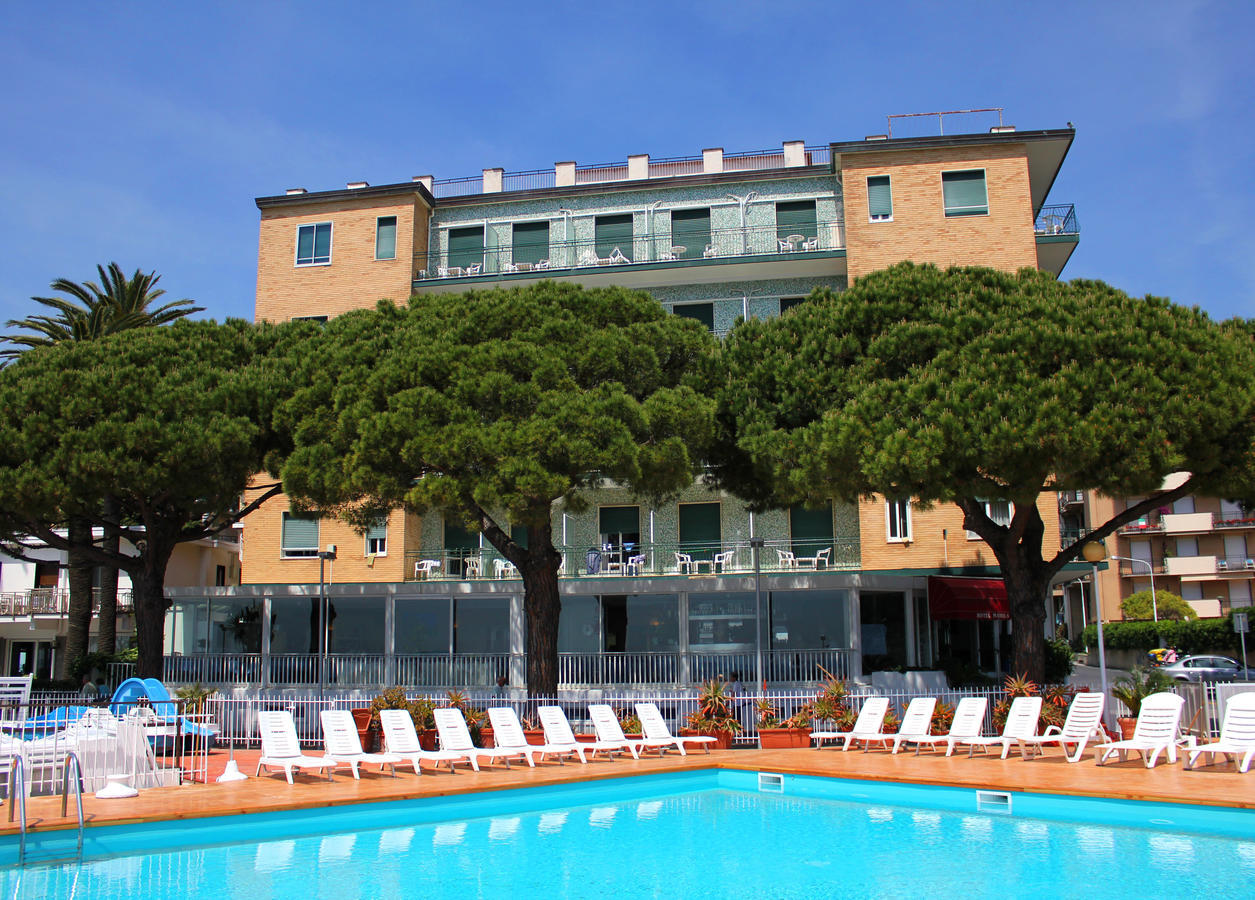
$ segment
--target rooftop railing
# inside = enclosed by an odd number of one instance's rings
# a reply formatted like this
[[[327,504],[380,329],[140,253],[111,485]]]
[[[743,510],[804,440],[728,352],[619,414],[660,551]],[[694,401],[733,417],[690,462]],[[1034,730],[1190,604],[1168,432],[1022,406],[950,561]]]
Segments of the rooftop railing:
[[[1073,204],[1061,204],[1042,207],[1035,220],[1035,234],[1043,236],[1070,236],[1079,234],[1079,226]]]
[[[68,589],[60,588],[36,588],[25,591],[0,593],[0,617],[22,617],[34,615],[51,616],[57,615],[64,616],[69,612],[70,593]],[[122,610],[129,610],[133,607],[132,591],[120,589],[117,593],[117,609]],[[101,593],[99,589],[93,589],[93,612],[98,612]]]
[[[752,548],[744,541],[716,543],[625,543],[586,548],[558,547],[562,560],[560,578],[744,575],[755,572]],[[521,578],[515,567],[490,545],[480,548],[436,548],[406,552],[405,580],[442,581],[504,580]],[[766,541],[760,555],[759,572],[802,574],[834,570],[856,570],[862,564],[858,539],[827,540],[820,538]]]
[[[694,241],[692,236],[677,236],[672,234],[638,235],[619,243],[593,239],[563,241],[554,239],[543,245],[488,247],[478,250],[442,251],[419,255],[416,281],[515,274],[542,274],[556,270],[627,266],[646,263],[680,264],[715,263],[730,258],[769,256],[779,259],[801,258],[808,254],[844,249],[844,229],[840,222],[826,220],[783,234],[777,225],[711,230]]]

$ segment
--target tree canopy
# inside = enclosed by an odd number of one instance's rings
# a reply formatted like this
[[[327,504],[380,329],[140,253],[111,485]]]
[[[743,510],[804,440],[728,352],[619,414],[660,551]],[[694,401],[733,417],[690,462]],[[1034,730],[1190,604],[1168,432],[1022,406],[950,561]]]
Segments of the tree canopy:
[[[1122,600],[1120,606],[1122,615],[1125,620],[1153,620],[1157,614],[1159,620],[1192,620],[1198,618],[1198,613],[1180,596],[1169,591],[1158,589],[1154,590],[1155,602],[1152,606],[1151,591],[1147,589],[1133,593]]]
[[[161,672],[165,570],[176,544],[218,534],[276,490],[277,486],[242,510],[239,500],[251,476],[262,468],[264,454],[276,447],[271,422],[274,403],[285,386],[282,370],[272,365],[267,351],[284,346],[280,329],[239,322],[184,322],[165,328],[134,329],[89,341],[62,343],[28,351],[0,373],[0,407],[7,411],[0,423],[0,511],[8,531],[27,533],[55,548],[68,550],[67,537],[54,527],[68,516],[81,516],[96,528],[126,540],[122,550],[110,551],[98,541],[84,551],[97,564],[117,566],[129,572],[135,596],[140,674],[157,676]],[[116,502],[116,517],[101,512],[107,496]]]
[[[321,335],[299,348],[300,389],[282,409],[278,424],[291,432],[294,448],[280,469],[287,493],[363,525],[389,506],[402,505],[417,512],[434,509],[476,528],[518,569],[523,579],[528,626],[528,687],[533,694],[552,694],[557,685],[558,555],[552,543],[551,508],[556,500],[577,509],[587,502],[583,492],[612,480],[646,496],[667,496],[690,484],[711,431],[713,402],[692,387],[708,362],[712,338],[697,322],[670,315],[649,295],[618,288],[585,289],[568,283],[545,282],[524,288],[416,296],[403,308],[384,302],[375,310],[351,312],[328,323]],[[526,526],[527,546],[511,539],[510,526]]]
[[[1235,484],[1249,485],[1255,394],[1250,331],[1156,297],[1134,298],[1097,281],[1062,282],[1030,268],[1014,274],[974,267],[950,268],[904,263],[859,279],[847,292],[821,291],[777,320],[742,322],[725,343],[726,382],[718,393],[717,471],[723,484],[759,506],[830,495],[852,500],[870,492],[960,505],[968,529],[982,536],[996,555],[1012,599],[1016,669],[1040,680],[1044,657],[1042,632],[1048,583],[1087,541],[1103,537],[1148,509],[1189,493],[1232,495]],[[1113,496],[1141,496],[1159,489],[1165,476],[1177,470],[1193,473],[1180,488],[1125,510],[1075,543],[1043,558],[1043,524],[1035,500],[1043,490],[1094,489]],[[992,522],[981,500],[1010,499],[1016,512],[1007,527]]]

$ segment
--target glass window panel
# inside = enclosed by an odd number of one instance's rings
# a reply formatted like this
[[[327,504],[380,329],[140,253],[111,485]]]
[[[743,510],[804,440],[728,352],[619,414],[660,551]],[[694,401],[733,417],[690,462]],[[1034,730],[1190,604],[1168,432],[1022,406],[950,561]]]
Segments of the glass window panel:
[[[207,598],[200,597],[174,600],[165,617],[165,652],[172,654],[189,655],[208,653],[208,628],[209,602]]]
[[[398,597],[395,602],[394,617],[394,649],[397,654],[450,653],[450,625],[451,609],[448,597]]]
[[[329,601],[329,615],[330,631],[329,652],[343,654],[383,654],[385,647],[385,602],[383,597],[332,597]]]
[[[262,640],[263,598],[211,598],[211,622],[209,630],[210,653],[261,653]]]
[[[850,647],[849,624],[850,591],[842,589],[772,592],[769,597],[769,635],[765,643],[773,649],[821,649]]]
[[[276,654],[291,653],[318,653],[321,645],[319,619],[319,596],[274,596],[271,601],[272,616],[271,631],[271,652]]]
[[[463,654],[474,653],[509,653],[510,646],[509,598],[457,598],[455,602],[454,637],[454,652]]]
[[[512,254],[514,264],[524,263],[535,264],[549,258],[549,221],[543,222],[517,223],[512,227]]]
[[[890,182],[890,175],[868,177],[867,182],[869,216],[870,220],[886,220],[892,218],[892,198]]]
[[[756,636],[755,621],[756,596],[751,592],[721,592],[716,594],[691,594],[689,600],[689,645],[691,649],[747,650],[753,648]]]
[[[984,215],[988,213],[988,206],[984,170],[972,170],[970,171],[946,172],[942,173],[944,213],[947,217],[975,215]]]
[[[304,516],[285,511],[282,524],[281,550],[282,556],[292,556],[307,557],[316,556],[319,548],[319,519],[315,516]]]
[[[314,226],[301,226],[298,231],[297,264],[308,264],[312,262],[314,253]]]
[[[602,597],[604,615],[605,649],[610,652],[669,652],[678,649],[679,641],[678,598],[674,595],[609,595]]]
[[[563,596],[559,625],[558,644],[558,652],[573,652],[594,653],[601,649],[601,639],[599,606],[597,598],[592,596]]]
[[[376,254],[376,260],[391,260],[396,258],[396,242],[397,216],[379,217],[377,221]]]
[[[699,209],[675,210],[672,213],[672,245],[685,247],[684,251],[678,253],[676,258],[702,258],[706,246],[711,243],[711,217],[709,207]]]
[[[330,261],[332,227],[330,223],[322,223],[314,226],[315,234],[314,238],[313,263],[326,263]]]
[[[906,627],[904,594],[895,592],[878,592],[862,591],[860,595],[861,637],[864,670],[869,672],[896,668],[906,666]]]

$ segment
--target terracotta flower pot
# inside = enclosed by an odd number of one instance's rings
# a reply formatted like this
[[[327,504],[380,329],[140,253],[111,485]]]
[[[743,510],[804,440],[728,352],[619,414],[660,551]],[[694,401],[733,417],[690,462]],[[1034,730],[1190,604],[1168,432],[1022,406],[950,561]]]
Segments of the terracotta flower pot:
[[[374,752],[375,733],[370,730],[370,723],[373,711],[369,708],[358,708],[351,711],[361,744],[364,752]]]
[[[1133,738],[1137,720],[1137,717],[1118,717],[1117,720],[1121,733],[1122,740],[1129,740]]]
[[[722,731],[710,733],[698,732],[692,729],[681,729],[680,736],[693,736],[697,735],[713,737],[716,738],[715,749],[728,750],[732,748],[734,736],[732,732],[728,731]]]
[[[758,728],[759,743],[760,749],[787,749],[811,747],[811,728]]]
[[[479,746],[486,749],[490,749],[496,746],[495,742],[494,731],[491,727],[483,727],[479,729]]]
[[[438,749],[438,731],[434,728],[430,729],[424,729],[418,732],[420,746],[423,750],[434,751]]]

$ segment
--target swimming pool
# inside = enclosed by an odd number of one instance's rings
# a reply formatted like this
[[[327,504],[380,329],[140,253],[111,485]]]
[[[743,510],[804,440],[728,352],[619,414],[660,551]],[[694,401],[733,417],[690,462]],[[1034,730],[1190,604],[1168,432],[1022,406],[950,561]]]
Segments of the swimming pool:
[[[537,897],[782,897],[1056,896],[1063,890],[1093,891],[1104,897],[1247,897],[1255,880],[1255,811],[1042,796],[796,776],[759,777],[757,773],[720,771],[670,774],[319,810],[88,829],[85,863],[0,869],[0,897],[148,898],[169,897],[327,898],[444,896]],[[65,852],[45,836],[31,841],[32,856]]]

